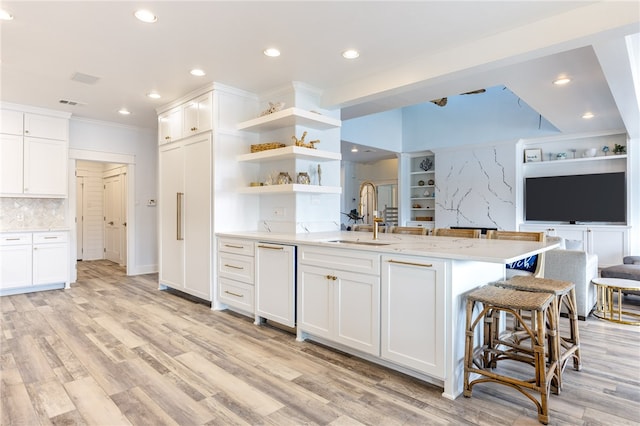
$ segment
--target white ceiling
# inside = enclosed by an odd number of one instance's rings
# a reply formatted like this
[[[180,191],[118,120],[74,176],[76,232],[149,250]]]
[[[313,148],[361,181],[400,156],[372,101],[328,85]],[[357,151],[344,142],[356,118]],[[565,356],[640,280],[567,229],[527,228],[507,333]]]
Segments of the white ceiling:
[[[630,62],[629,45],[639,60],[638,43],[630,45],[626,36],[640,32],[640,3],[636,1],[609,2],[547,1],[501,2],[414,1],[410,2],[328,1],[249,2],[237,1],[153,1],[137,2],[115,1],[3,1],[1,7],[14,15],[15,19],[1,24],[1,101],[72,112],[74,116],[151,128],[156,126],[155,108],[213,81],[261,94],[298,80],[322,90],[323,108],[342,108],[343,120],[486,87],[505,85],[562,132],[571,133],[624,128],[632,137],[639,137],[638,93],[631,71],[640,64]],[[158,15],[156,24],[141,24],[132,14],[141,5]],[[570,75],[574,81],[560,90],[549,83],[560,74]],[[77,72],[99,77],[98,83],[90,84],[70,80]],[[345,48],[358,48],[362,56],[350,62],[340,56]],[[279,58],[266,58],[261,51],[274,45],[283,52]],[[192,77],[188,71],[196,66],[208,72],[205,77]],[[59,104],[60,98],[81,102],[74,107]],[[144,95],[155,90],[164,97],[153,101]],[[579,117],[588,109],[597,115],[588,121]],[[124,106],[133,113],[125,117],[116,112]]]

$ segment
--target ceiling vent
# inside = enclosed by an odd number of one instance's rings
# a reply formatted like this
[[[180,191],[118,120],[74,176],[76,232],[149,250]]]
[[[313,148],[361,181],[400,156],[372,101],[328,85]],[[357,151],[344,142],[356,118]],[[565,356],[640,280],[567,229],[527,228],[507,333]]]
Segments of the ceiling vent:
[[[71,80],[91,85],[95,84],[101,79],[98,77],[94,76],[77,72],[71,77]]]
[[[81,105],[85,105],[87,104],[79,101],[77,101],[64,99],[60,99],[59,102],[61,104],[73,106]]]

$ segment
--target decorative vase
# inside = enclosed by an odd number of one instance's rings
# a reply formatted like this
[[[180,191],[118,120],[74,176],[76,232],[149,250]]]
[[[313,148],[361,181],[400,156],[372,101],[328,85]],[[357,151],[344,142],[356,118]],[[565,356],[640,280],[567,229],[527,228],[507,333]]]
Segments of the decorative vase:
[[[299,172],[297,176],[297,183],[299,184],[303,184],[307,185],[310,184],[310,178],[307,172]]]
[[[280,172],[277,181],[279,185],[288,184],[292,183],[292,179],[288,173],[289,172]]]

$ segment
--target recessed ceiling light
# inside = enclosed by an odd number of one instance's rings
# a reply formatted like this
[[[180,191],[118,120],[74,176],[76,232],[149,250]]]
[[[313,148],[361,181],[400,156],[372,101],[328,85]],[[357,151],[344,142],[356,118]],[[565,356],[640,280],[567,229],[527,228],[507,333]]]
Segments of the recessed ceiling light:
[[[275,48],[268,48],[263,51],[264,55],[268,56],[269,57],[277,57],[281,54],[279,50]]]
[[[347,59],[354,59],[359,57],[360,55],[358,51],[354,49],[347,49],[349,50],[345,50],[342,54],[343,57]]]
[[[127,110],[128,109],[123,108],[118,111],[119,114],[124,115],[129,115],[132,113]]]
[[[156,22],[158,18],[151,11],[143,9],[136,11],[134,15],[139,20],[146,23],[152,23]]]
[[[161,95],[156,92],[151,92],[147,94],[147,97],[154,99],[160,99],[161,97]]]
[[[13,15],[7,11],[3,10],[0,10],[0,20],[5,21],[9,21],[14,19]]]
[[[566,77],[561,77],[552,82],[554,83],[552,84],[559,85],[564,85],[568,84],[571,80],[570,78]]]
[[[206,74],[203,70],[199,69],[192,69],[190,72],[191,75],[200,77],[205,75]]]
[[[590,119],[594,117],[595,115],[591,112],[587,112],[582,115],[583,120],[584,119]]]
[[[354,152],[358,152],[358,148],[354,146],[353,148],[352,146],[351,152],[356,153]]]

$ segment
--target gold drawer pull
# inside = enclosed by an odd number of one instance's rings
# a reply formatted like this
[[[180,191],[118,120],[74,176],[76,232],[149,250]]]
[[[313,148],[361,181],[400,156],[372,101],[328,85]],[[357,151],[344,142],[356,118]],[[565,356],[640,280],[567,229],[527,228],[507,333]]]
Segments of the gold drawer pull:
[[[240,297],[244,297],[244,295],[242,294],[240,294],[228,291],[229,290],[225,290],[225,293],[233,296]]]
[[[18,241],[21,239],[19,238],[6,238],[5,241]]]
[[[424,264],[409,262],[400,261],[392,260],[387,261],[390,263],[400,264],[413,266],[424,267],[425,267],[429,268],[433,266],[432,264]]]
[[[58,239],[58,237],[56,236],[45,236],[44,239]]]
[[[262,248],[274,250],[282,250],[285,248],[281,247],[277,247],[262,245],[257,246],[260,248]]]
[[[245,247],[243,246],[233,245],[229,244],[225,244],[224,246],[230,248],[242,249]]]
[[[240,270],[244,269],[244,267],[235,266],[235,265],[226,264],[223,266],[235,269],[239,269]]]

